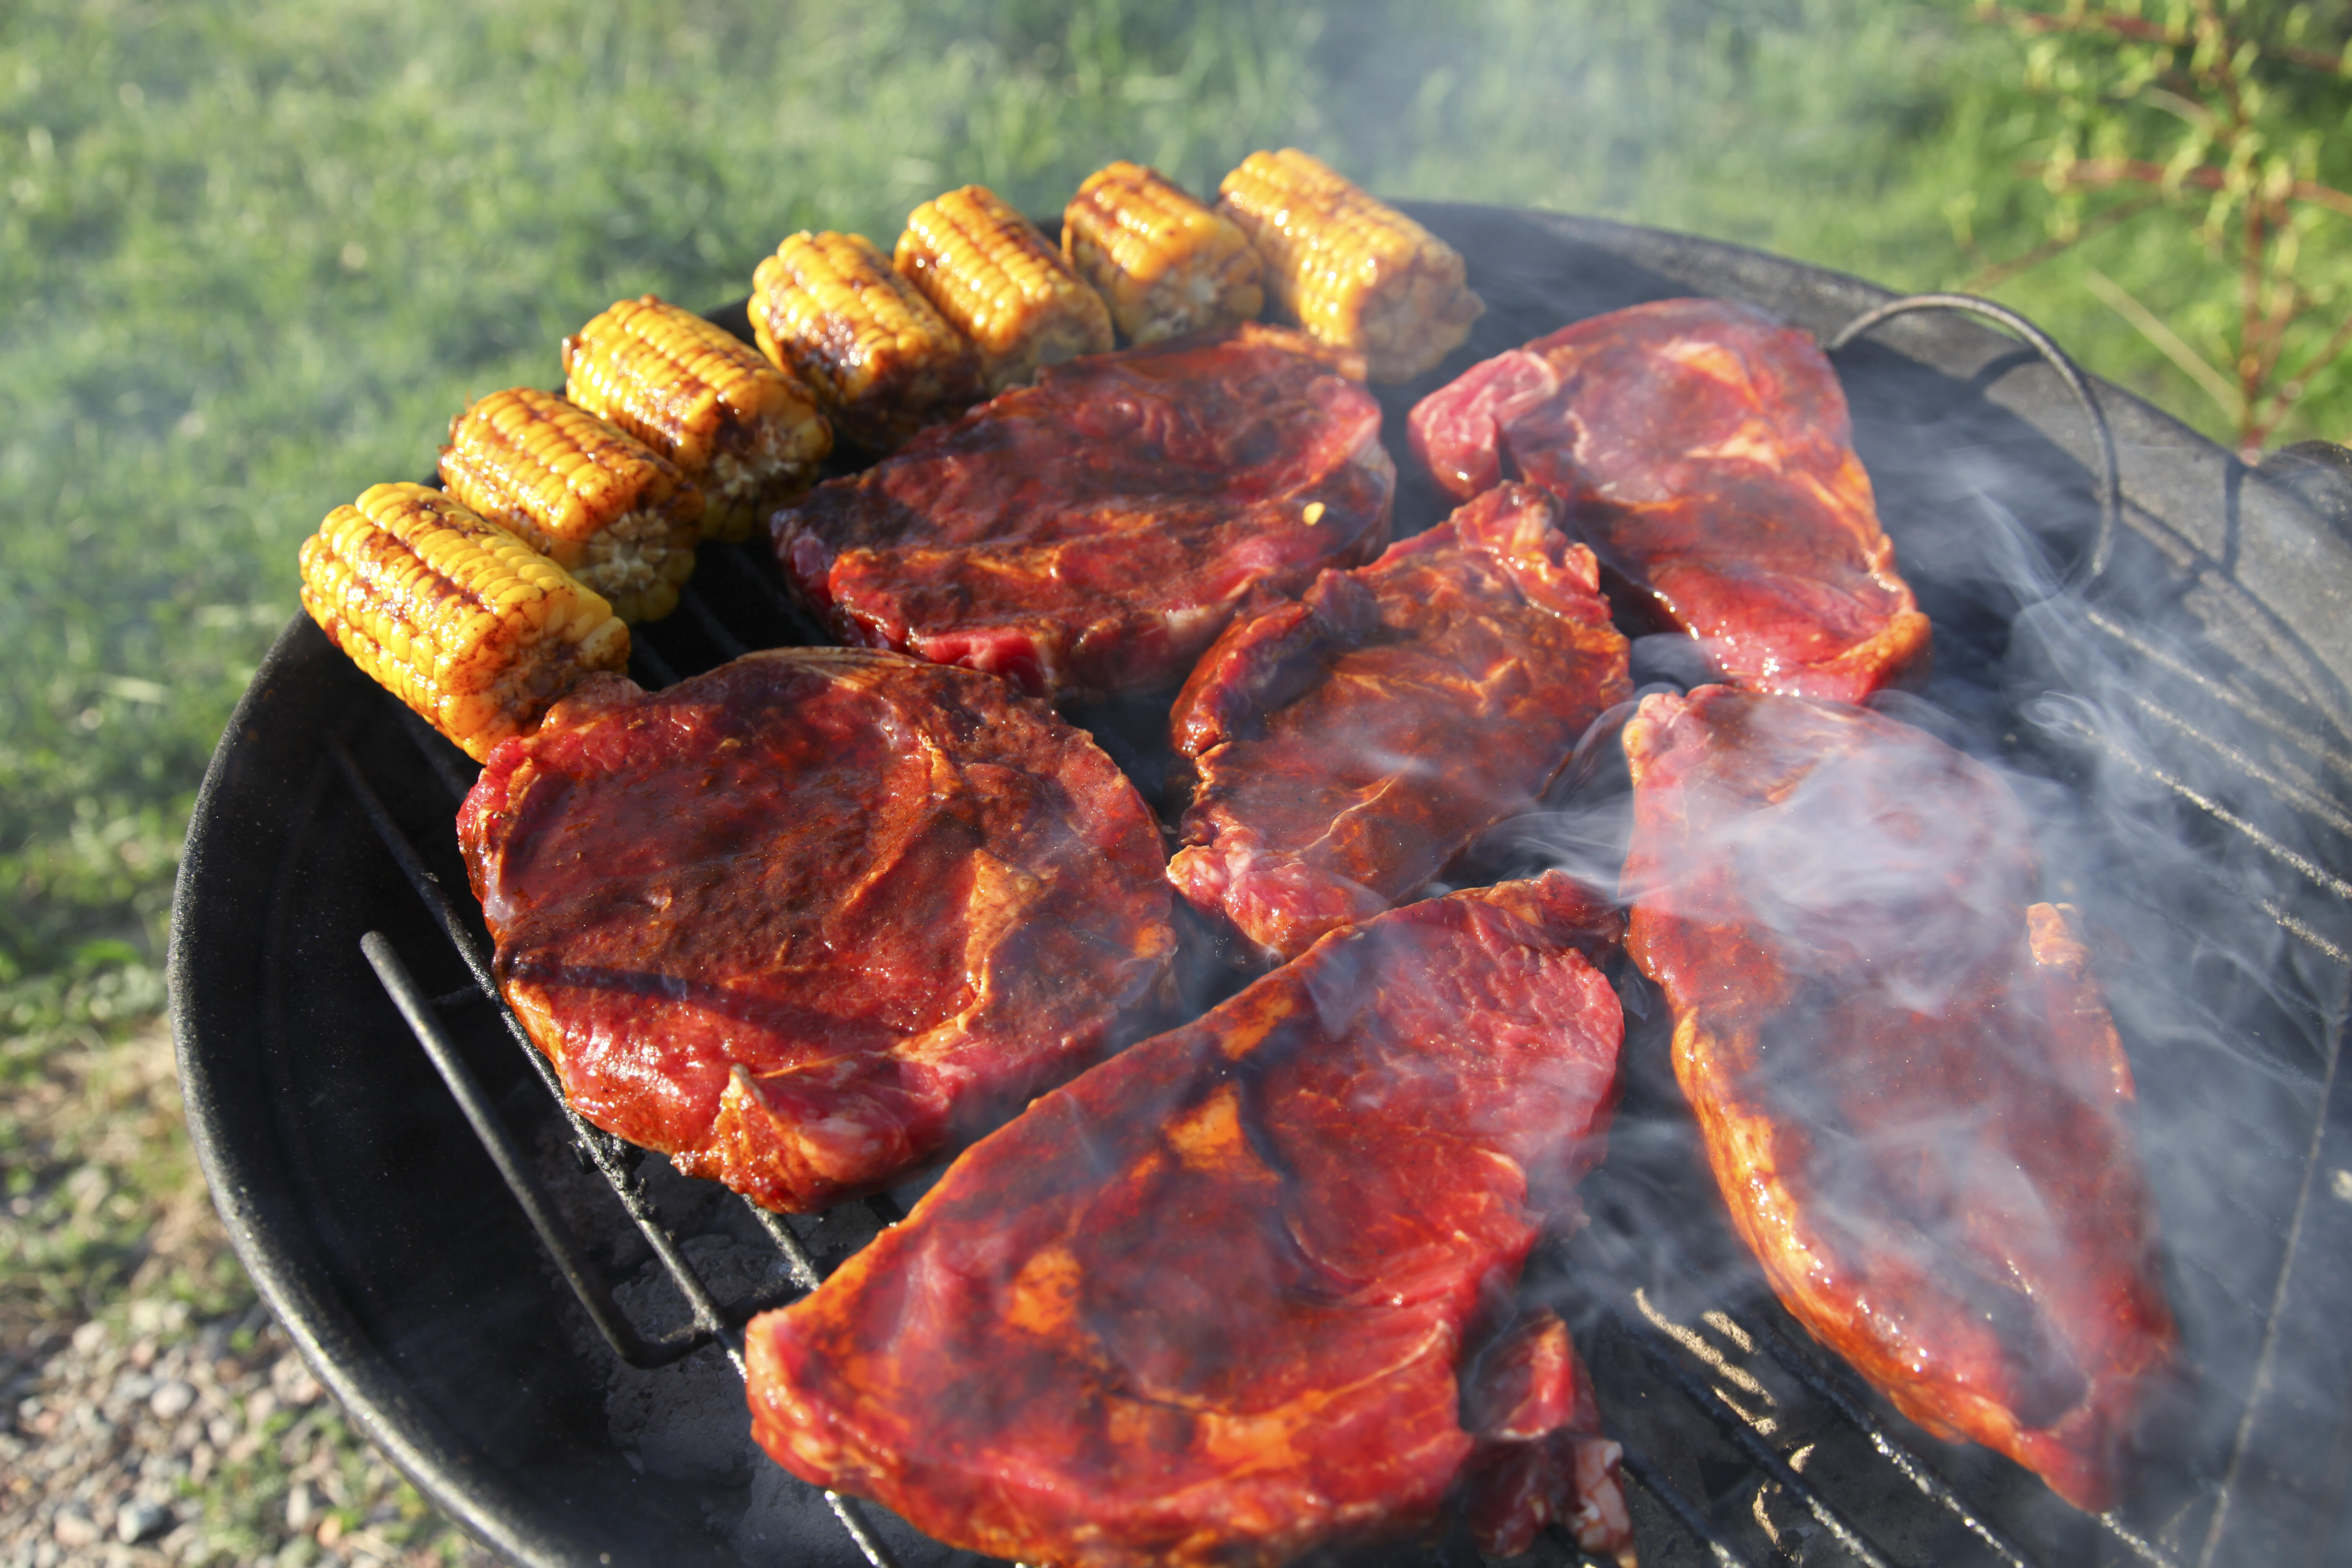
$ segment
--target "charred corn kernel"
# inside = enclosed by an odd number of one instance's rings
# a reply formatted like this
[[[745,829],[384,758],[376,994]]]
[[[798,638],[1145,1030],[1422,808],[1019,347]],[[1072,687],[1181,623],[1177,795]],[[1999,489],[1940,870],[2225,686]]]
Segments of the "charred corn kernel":
[[[768,509],[805,490],[832,446],[831,431],[808,388],[719,326],[647,294],[616,303],[562,342],[567,399],[668,457],[703,493],[702,537],[724,541],[743,540]]]
[[[979,359],[972,346],[862,235],[805,232],[788,237],[757,268],[750,310],[761,349],[778,366],[794,372],[813,388],[839,434],[873,452],[891,451],[924,425],[959,413],[980,395]]]
[[[980,352],[984,387],[991,394],[1034,381],[1039,369],[1082,354],[1106,353],[1113,346],[1112,324],[1103,300],[1027,220],[985,187],[970,185],[927,202],[911,212],[895,249],[894,264]]]
[[[1061,243],[1066,258],[1108,303],[1114,322],[1130,341],[1140,343],[1256,319],[1263,308],[1262,263],[1240,227],[1151,169],[1121,160],[1088,176],[1065,211]]]
[[[657,619],[674,608],[679,589],[692,572],[704,499],[673,462],[608,423],[549,393],[518,387],[482,398],[452,422],[449,445],[441,448],[440,473],[452,496],[492,521],[508,527],[612,603],[614,613],[630,624]]]
[[[301,598],[311,617],[359,667],[479,762],[499,741],[535,727],[548,708],[592,671],[624,669],[630,649],[628,632],[605,601],[508,529],[488,521],[441,492],[415,484],[384,484],[334,510],[300,548]]]
[[[1371,380],[1404,382],[1432,367],[1463,342],[1485,305],[1466,286],[1464,258],[1411,218],[1375,200],[1317,159],[1295,149],[1253,153],[1222,183],[1218,209],[1239,225],[1266,265],[1266,285],[1276,301],[1313,335],[1327,342],[1364,352]]]

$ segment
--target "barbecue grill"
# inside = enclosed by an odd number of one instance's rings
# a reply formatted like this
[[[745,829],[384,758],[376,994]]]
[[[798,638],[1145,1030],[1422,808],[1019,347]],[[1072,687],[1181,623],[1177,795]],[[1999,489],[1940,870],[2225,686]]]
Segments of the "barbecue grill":
[[[1625,1464],[1643,1563],[2289,1564],[2352,1560],[2352,1109],[2336,1072],[2352,965],[2352,468],[2340,448],[2296,448],[2252,469],[2112,386],[2087,406],[2037,347],[1973,321],[1920,310],[1871,322],[1835,351],[1887,530],[1937,632],[1937,677],[1901,714],[2010,769],[2038,819],[2053,895],[2083,908],[2141,1090],[2143,1144],[2168,1243],[2168,1281],[2196,1375],[2159,1413],[2148,1477],[2136,1501],[2099,1520],[2076,1514],[2007,1460],[1912,1427],[1781,1315],[1729,1233],[1664,1065],[1663,1010],[1629,974],[1628,1086],[1607,1163],[1584,1187],[1590,1226],[1538,1254],[1527,1282],[1575,1321]],[[457,858],[450,823],[475,769],[297,618],[279,637],[228,726],[201,794],[176,895],[170,977],[191,1130],[231,1236],[263,1294],[358,1426],[435,1500],[504,1553],[534,1563],[943,1563],[955,1556],[877,1510],[818,1494],[745,1451],[737,1355],[743,1320],[808,1288],[902,1209],[908,1192],[803,1219],[765,1215],[575,1121],[488,984],[486,940]],[[1490,313],[1436,379],[1574,318],[1651,299],[1699,292],[1751,300],[1829,340],[1890,299],[1864,282],[1714,242],[1562,216],[1456,205],[1408,208],[1465,255]],[[816,639],[758,544],[710,547],[677,615],[638,632],[632,673],[656,686],[757,647]],[[1607,873],[1624,789],[1601,746],[1569,782],[1568,811],[1498,849]],[[1080,715],[1130,769],[1151,769],[1150,714],[1117,706]],[[1401,527],[1437,519],[1447,507],[1409,471],[1397,500]],[[1387,1556],[1466,1564],[1475,1554],[1460,1534]],[[1636,680],[1675,673],[1673,646],[1637,644]],[[1415,386],[1384,401],[1397,451]],[[2110,426],[2120,492],[2103,495]]]

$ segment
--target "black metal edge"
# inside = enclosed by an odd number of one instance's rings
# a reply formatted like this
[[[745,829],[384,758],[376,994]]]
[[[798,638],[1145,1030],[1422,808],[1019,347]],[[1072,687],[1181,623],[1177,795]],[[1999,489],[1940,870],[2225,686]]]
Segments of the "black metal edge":
[[[266,925],[278,867],[213,854],[215,840],[281,832],[284,825],[236,815],[243,773],[257,760],[239,740],[274,718],[289,683],[318,684],[313,670],[342,657],[304,615],[296,616],[276,639],[233,714],[200,787],[174,888],[166,973],[177,1069],[191,1142],[234,1250],[267,1305],[354,1427],[432,1502],[477,1541],[527,1568],[563,1568],[585,1561],[612,1562],[609,1547],[554,1525],[541,1501],[483,1462],[484,1456],[420,1402],[340,1297],[293,1208],[275,1151],[218,1135],[222,1108],[235,1089],[206,1058],[195,1018],[244,1017],[257,1037],[261,980],[236,959]],[[288,780],[285,795],[299,795],[300,783]]]

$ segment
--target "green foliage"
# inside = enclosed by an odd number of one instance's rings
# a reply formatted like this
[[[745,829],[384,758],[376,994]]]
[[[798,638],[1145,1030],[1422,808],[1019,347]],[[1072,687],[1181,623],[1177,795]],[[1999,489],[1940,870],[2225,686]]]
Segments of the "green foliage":
[[[2024,43],[2023,84],[2032,95],[2033,151],[2020,173],[2038,176],[2048,240],[1988,277],[1998,279],[2062,257],[2063,275],[2105,304],[2172,365],[2172,386],[2250,450],[2291,433],[2341,433],[2348,392],[2336,361],[2352,337],[2352,15],[2271,0],[2174,0],[2092,5],[2078,2],[2054,11],[1983,6],[1980,16],[2009,26]]]

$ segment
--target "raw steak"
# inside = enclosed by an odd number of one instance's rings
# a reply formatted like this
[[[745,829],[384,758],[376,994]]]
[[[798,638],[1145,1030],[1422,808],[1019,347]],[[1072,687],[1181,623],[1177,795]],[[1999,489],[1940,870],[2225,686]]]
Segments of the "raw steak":
[[[1384,544],[1394,484],[1393,464],[1380,442],[1381,410],[1360,384],[1361,369],[1297,333],[1252,325],[1070,362],[918,438],[866,473],[827,483],[771,520],[775,550],[796,589],[845,642],[890,647],[1004,677],[1033,694],[1078,698],[1160,689],[1176,684],[1255,587],[1296,594],[1324,566],[1354,564]]]
[[[1602,1552],[1630,1542],[1613,1463],[1559,1320],[1512,1307],[1522,1260],[1541,1232],[1577,1216],[1572,1187],[1603,1152],[1622,1023],[1617,997],[1586,956],[1614,943],[1617,918],[1591,895],[1559,875],[1417,903],[1336,934],[1192,1023],[1144,1042],[1049,1096],[959,1160],[913,1212],[803,1300],[751,1323],[746,1347],[755,1436],[781,1464],[817,1484],[875,1497],[933,1536],[995,1556],[1073,1568],[1136,1564],[1278,1564],[1316,1547],[1427,1528],[1451,1495],[1503,1551],[1559,1517]]]
[[[751,655],[651,695],[619,676],[594,676],[552,710],[536,735],[501,742],[459,814],[458,837],[493,936],[499,984],[583,1116],[774,1208],[813,1210],[934,1162],[1131,1037],[1168,982],[1174,947],[1158,829],[1130,784],[1086,736],[992,679],[879,651],[793,648]]]
[[[1573,529],[1652,616],[1698,639],[1725,679],[1747,689],[1857,701],[1879,688],[1924,679],[1932,641],[1876,516],[1869,480],[1852,447],[1849,413],[1832,368],[1810,337],[1748,306],[1695,298],[1651,303],[1584,321],[1483,363],[1418,404],[1408,420],[1414,450],[1441,485],[1465,498],[1499,482],[1506,466],[1572,504]]]
[[[1284,602],[1234,622],[1193,670],[1171,716],[1175,752],[1192,765],[1196,785],[1169,878],[1203,912],[1220,913],[1268,959],[1289,959],[1328,931],[1373,914],[1418,891],[1482,830],[1530,806],[1603,710],[1632,696],[1625,639],[1612,626],[1591,552],[1560,535],[1552,498],[1531,486],[1507,485],[1483,494],[1437,527],[1392,546],[1370,566],[1322,573],[1301,602]]]
[[[2039,1472],[2059,1494],[2094,1512],[2118,1498],[2143,1397],[2174,1357],[2177,1339],[2160,1278],[2156,1221],[2131,1129],[2133,1079],[2069,909],[2032,900],[2039,860],[2021,804],[1998,775],[1920,731],[1863,710],[1709,688],[1646,699],[1624,736],[1636,788],[1633,843],[1625,871],[1633,957],[1664,990],[1675,1021],[1675,1063],[1736,1224],[1789,1310],[1932,1433],[1982,1441]]]

